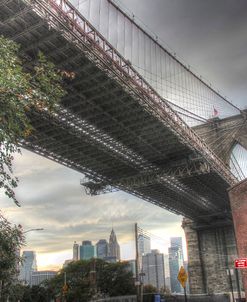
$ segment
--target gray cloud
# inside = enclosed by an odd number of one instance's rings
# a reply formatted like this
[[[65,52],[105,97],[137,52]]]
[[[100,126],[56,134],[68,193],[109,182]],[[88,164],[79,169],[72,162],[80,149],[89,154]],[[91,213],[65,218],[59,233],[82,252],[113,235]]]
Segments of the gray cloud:
[[[206,78],[226,95],[235,103],[243,107],[247,106],[247,102],[246,98],[247,92],[247,41],[246,37],[247,19],[247,2],[244,0],[209,0],[205,1],[201,0],[156,0],[152,1],[146,0],[126,0],[120,2],[142,20],[160,38],[165,41],[164,46],[168,45],[178,54],[184,58],[187,63],[196,68],[199,73]]]
[[[88,239],[95,242],[102,238],[108,238],[112,225],[116,231],[120,243],[123,244],[123,253],[128,254],[129,242],[133,241],[134,233],[134,223],[137,222],[143,227],[150,231],[170,228],[174,228],[176,232],[180,232],[181,217],[177,216],[157,207],[123,192],[119,192],[93,197],[86,195],[84,189],[80,185],[81,174],[65,167],[59,165],[27,151],[23,150],[23,155],[16,158],[15,165],[15,172],[20,179],[19,186],[16,191],[18,199],[21,201],[22,207],[20,208],[15,207],[6,197],[2,196],[3,213],[14,223],[23,225],[24,230],[40,227],[46,229],[41,232],[31,232],[27,234],[27,244],[26,248],[36,250],[39,254],[66,251],[71,254],[72,245],[75,240],[79,242]]]

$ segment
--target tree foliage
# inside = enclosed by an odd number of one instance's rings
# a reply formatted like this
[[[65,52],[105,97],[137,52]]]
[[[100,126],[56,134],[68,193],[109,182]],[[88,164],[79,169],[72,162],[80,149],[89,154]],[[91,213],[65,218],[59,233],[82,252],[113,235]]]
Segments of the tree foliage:
[[[13,226],[0,214],[0,300],[6,298],[10,293],[13,290],[12,285],[16,281],[18,273],[18,268],[20,260],[19,251],[21,247],[24,243],[24,237],[22,231],[21,226]]]
[[[54,65],[46,59],[42,53],[38,53],[37,60],[29,62],[25,62],[28,69],[23,67],[24,63],[18,58],[19,46],[12,41],[0,36],[0,188],[4,189],[7,196],[13,199],[16,204],[19,205],[13,190],[17,185],[18,179],[14,177],[12,168],[13,154],[18,151],[18,144],[20,140],[26,138],[32,130],[28,116],[29,110],[53,110],[60,99],[65,93],[61,85],[62,75],[56,70]]]
[[[44,286],[40,285],[36,285],[31,287],[25,285],[22,297],[20,299],[21,302],[50,302],[51,300],[51,294]]]
[[[47,287],[53,294],[53,296],[58,296],[63,294],[64,278],[66,272],[66,277],[68,288],[66,295],[67,302],[79,301],[78,302],[88,301],[94,297],[130,295],[135,293],[135,288],[132,273],[129,271],[127,262],[121,263],[108,263],[99,259],[93,259],[89,261],[83,260],[73,262],[59,272],[57,276],[48,282]]]
[[[31,110],[42,111],[50,111],[54,110],[61,97],[65,94],[61,84],[63,74],[56,70],[54,65],[46,59],[42,53],[38,53],[36,60],[23,62],[18,56],[19,52],[19,46],[12,41],[0,35],[0,189],[4,190],[6,195],[12,199],[18,205],[20,205],[15,196],[14,189],[17,185],[18,179],[14,176],[12,167],[13,155],[16,152],[20,152],[18,145],[20,141],[27,138],[30,134],[32,130],[29,117]],[[5,301],[7,296],[15,295],[21,287],[18,288],[14,280],[17,276],[19,257],[18,251],[24,242],[23,234],[20,226],[13,226],[0,214],[0,300]],[[71,75],[66,73],[66,77]]]
[[[158,291],[156,287],[150,284],[146,284],[148,285],[144,285],[143,288],[143,292],[146,293],[157,293]]]

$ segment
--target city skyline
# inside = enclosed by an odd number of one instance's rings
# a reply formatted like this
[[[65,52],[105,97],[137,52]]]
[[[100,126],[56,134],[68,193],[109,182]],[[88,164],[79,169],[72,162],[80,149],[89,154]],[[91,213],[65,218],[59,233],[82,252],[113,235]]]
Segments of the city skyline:
[[[24,249],[36,250],[38,256],[37,261],[39,267],[43,269],[57,269],[62,266],[64,260],[72,258],[71,245],[74,241],[81,242],[83,238],[90,238],[94,242],[101,238],[107,238],[112,225],[117,232],[123,259],[134,259],[134,222],[139,223],[151,232],[161,237],[166,237],[165,233],[175,236],[183,236],[183,231],[180,227],[181,223],[181,217],[125,193],[119,192],[93,197],[86,195],[80,184],[81,174],[28,151],[22,149],[22,155],[17,155],[14,166],[15,173],[20,181],[16,193],[17,197],[21,202],[21,208],[15,206],[13,202],[2,194],[3,213],[11,222],[22,225],[24,230],[41,227],[45,230],[37,232],[33,231],[26,234],[27,244]],[[135,210],[131,214],[127,208],[131,207]],[[167,249],[169,244],[169,236],[166,240]],[[61,207],[61,199],[63,204],[65,208]],[[100,201],[102,208],[98,207]],[[162,250],[159,245],[158,249]]]
[[[166,237],[168,248],[170,236],[184,236],[181,227],[181,216],[177,216],[153,205],[122,192],[93,197],[87,196],[79,183],[83,175],[27,151],[23,149],[23,156],[17,155],[14,166],[15,175],[19,177],[20,182],[16,192],[22,206],[18,208],[5,195],[1,195],[3,213],[11,222],[23,225],[24,230],[41,227],[46,230],[37,233],[31,232],[27,234],[27,245],[25,249],[37,250],[39,266],[44,268],[59,265],[71,255],[71,243],[75,240],[80,242],[79,238],[92,238],[92,241],[96,241],[95,236],[103,237],[113,222],[119,236],[122,257],[127,259],[132,257],[127,251],[134,248],[134,223],[138,222],[145,228],[161,237]],[[228,12],[222,11],[221,20],[225,26],[221,26],[212,7],[219,11],[221,0],[216,4],[212,1],[208,1],[205,8],[206,14],[209,10],[211,22],[202,18],[200,28],[194,26],[203,7],[199,9],[197,5],[193,5],[191,0],[185,10],[183,3],[180,8],[177,1],[156,1],[156,5],[151,4],[146,0],[141,7],[136,0],[127,0],[124,4],[143,20],[148,20],[149,26],[178,53],[185,57],[187,61],[227,94],[236,103],[242,106],[246,104],[245,68],[247,60],[241,49],[246,49],[243,34],[246,23],[245,11],[241,5]],[[186,17],[179,23],[179,16],[191,14],[189,24]],[[239,11],[236,26],[231,26],[229,20],[233,20]],[[146,15],[150,12],[151,7],[156,18],[147,19]],[[233,60],[232,56],[238,61],[234,66]],[[201,56],[193,56],[197,52]],[[175,14],[175,9],[179,10]]]

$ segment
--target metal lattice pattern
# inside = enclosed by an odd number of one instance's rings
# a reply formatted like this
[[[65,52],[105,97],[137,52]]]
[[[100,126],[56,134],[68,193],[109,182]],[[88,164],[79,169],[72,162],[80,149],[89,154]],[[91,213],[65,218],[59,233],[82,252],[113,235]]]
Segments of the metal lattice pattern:
[[[236,180],[230,171],[207,145],[179,116],[171,107],[95,29],[65,0],[30,1],[0,0],[0,9],[1,33],[21,44],[21,53],[29,60],[35,60],[38,49],[43,51],[59,68],[75,72],[75,79],[64,83],[68,92],[54,114],[43,111],[32,112],[30,116],[34,130],[29,139],[21,143],[24,147],[83,173],[91,180],[85,183],[91,194],[103,193],[115,189],[120,189],[174,212],[192,218],[207,216],[212,212],[229,211],[226,189],[229,185],[234,184]]]
[[[188,124],[192,126],[203,123],[208,119],[216,115],[222,118],[233,115],[239,114],[239,109],[231,103],[210,83],[197,74],[192,67],[187,64],[182,62],[174,51],[168,50],[167,45],[161,41],[157,35],[149,30],[141,20],[134,16],[132,12],[127,12],[117,0],[70,0],[81,13],[123,57],[127,59],[129,62],[138,72],[161,96],[167,100],[172,107]],[[162,44],[167,46],[163,48]]]

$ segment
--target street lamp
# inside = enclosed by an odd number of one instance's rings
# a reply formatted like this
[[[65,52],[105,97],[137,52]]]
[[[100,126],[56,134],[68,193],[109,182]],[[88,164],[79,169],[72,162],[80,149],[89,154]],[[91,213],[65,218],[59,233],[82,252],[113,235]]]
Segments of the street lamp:
[[[26,232],[37,231],[41,231],[45,229],[43,228],[32,228],[34,229],[29,229],[23,232],[23,234],[28,233]]]

